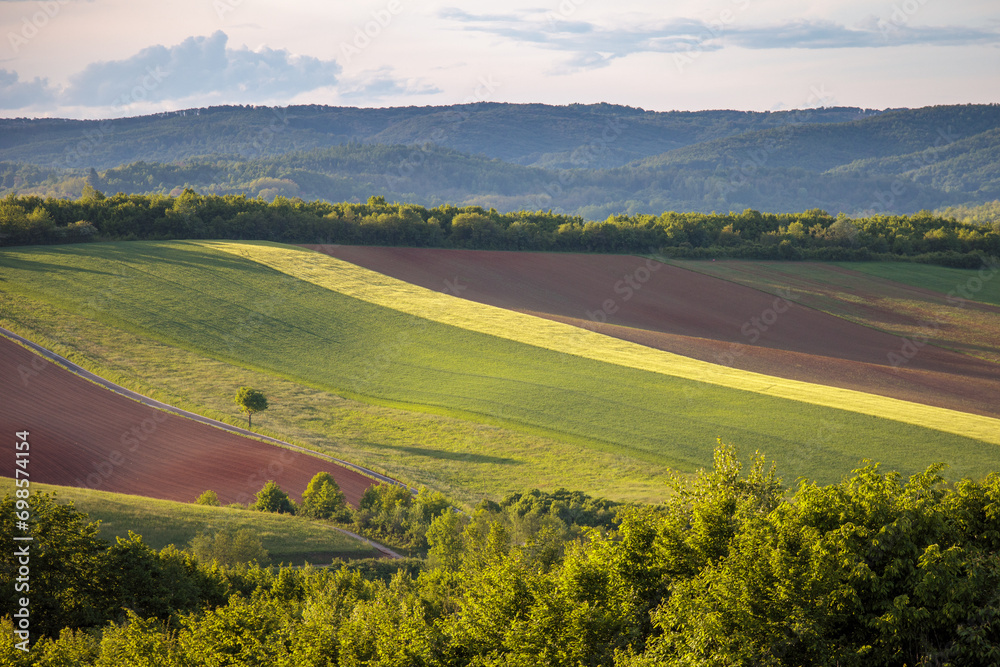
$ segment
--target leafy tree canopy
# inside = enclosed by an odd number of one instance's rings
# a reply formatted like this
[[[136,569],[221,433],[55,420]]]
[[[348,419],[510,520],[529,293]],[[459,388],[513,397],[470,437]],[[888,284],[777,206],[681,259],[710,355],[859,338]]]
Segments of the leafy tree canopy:
[[[235,402],[243,413],[247,414],[248,420],[248,428],[251,424],[252,416],[269,408],[267,399],[263,393],[250,387],[242,386],[238,390],[235,396]]]

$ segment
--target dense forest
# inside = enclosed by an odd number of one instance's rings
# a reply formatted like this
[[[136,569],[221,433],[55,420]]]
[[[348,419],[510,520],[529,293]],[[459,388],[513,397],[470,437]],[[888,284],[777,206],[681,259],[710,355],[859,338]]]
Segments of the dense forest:
[[[205,155],[251,158],[353,143],[413,146],[429,142],[464,153],[484,155],[516,164],[557,168],[580,166],[572,161],[573,151],[616,128],[621,130],[592,167],[612,167],[688,145],[791,124],[842,123],[878,115],[879,111],[848,107],[808,108],[794,111],[756,112],[725,110],[689,112],[657,112],[611,104],[572,104],[565,106],[481,102],[446,106],[379,108],[332,107],[316,105],[277,107],[224,106],[168,112],[155,115],[99,121],[59,119],[0,119],[0,160],[36,164],[47,167],[93,167],[102,169],[138,161],[178,162]],[[821,99],[810,100],[817,107]]]
[[[485,502],[467,514],[444,508],[426,527],[427,559],[349,564],[327,568],[264,567],[257,563],[226,565],[171,546],[156,552],[134,534],[107,545],[84,514],[46,494],[30,495],[31,527],[30,589],[14,599],[15,554],[9,548],[0,555],[4,609],[29,609],[29,643],[15,632],[22,620],[9,614],[0,623],[0,660],[6,665],[285,665],[301,667],[335,665],[790,665],[887,666],[949,664],[994,666],[1000,659],[1000,536],[997,531],[1000,475],[945,485],[936,466],[906,480],[871,463],[829,487],[802,480],[793,490],[784,487],[760,455],[743,464],[729,446],[716,449],[714,469],[665,484],[662,504],[617,506],[568,492],[518,494],[499,503]],[[0,536],[13,545],[15,498],[0,501]]]
[[[365,204],[312,202],[278,196],[272,202],[238,195],[202,195],[188,189],[178,196],[118,194],[109,198],[87,185],[84,196],[76,200],[9,195],[0,200],[0,246],[97,240],[196,239],[264,240],[294,243],[328,243],[502,250],[643,253],[660,253],[668,257],[851,260],[913,260],[975,269],[1000,255],[1000,223],[962,222],[924,212],[909,216],[881,215],[852,219],[842,215],[834,217],[819,209],[789,214],[763,213],[749,209],[741,213],[713,214],[667,212],[660,215],[614,215],[602,222],[585,222],[582,218],[545,211],[521,211],[506,213],[480,207],[441,206],[430,208],[409,204],[387,203],[383,197],[371,197]],[[976,210],[962,209],[964,216],[977,216]],[[983,216],[997,207],[983,207]]]
[[[448,107],[362,109],[309,106],[281,108],[221,107],[106,121],[0,118],[0,192],[74,198],[88,185],[103,192],[133,194],[179,194],[188,188],[208,194],[363,202],[375,194],[424,206],[477,205],[504,211],[549,209],[594,221],[613,215],[657,214],[666,210],[707,212],[753,209],[787,213],[814,208],[851,215],[906,214],[954,206],[978,205],[1000,197],[1000,105],[945,106],[880,112],[853,108],[815,108],[769,113],[728,111],[654,112],[605,104],[554,106],[481,103]]]

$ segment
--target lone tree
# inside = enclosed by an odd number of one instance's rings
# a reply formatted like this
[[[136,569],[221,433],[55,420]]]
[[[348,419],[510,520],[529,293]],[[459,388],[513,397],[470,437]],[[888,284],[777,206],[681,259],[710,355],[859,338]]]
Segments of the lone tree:
[[[257,390],[246,386],[241,386],[237,392],[235,400],[241,411],[247,414],[248,420],[248,428],[251,428],[252,422],[252,415],[265,410],[268,408],[268,402],[264,394]]]

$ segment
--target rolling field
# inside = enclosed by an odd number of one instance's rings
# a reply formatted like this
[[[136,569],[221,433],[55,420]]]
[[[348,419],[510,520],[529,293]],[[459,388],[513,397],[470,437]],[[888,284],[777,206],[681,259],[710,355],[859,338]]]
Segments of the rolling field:
[[[158,550],[170,544],[184,550],[199,532],[212,534],[222,528],[233,529],[249,528],[258,535],[272,562],[301,565],[308,561],[315,564],[327,563],[336,558],[351,559],[377,557],[379,553],[366,544],[353,539],[324,523],[287,515],[270,514],[220,507],[205,506],[89,489],[34,483],[31,488],[33,493],[56,493],[60,502],[72,501],[77,509],[88,514],[91,521],[101,520],[100,537],[112,543],[119,537],[127,537],[130,530],[141,535],[145,543]],[[0,496],[12,492],[15,483],[10,478],[0,478]]]
[[[571,482],[590,494],[625,500],[656,502],[662,499],[668,466],[583,448],[579,445],[508,428],[356,401],[263,372],[240,367],[103,324],[92,319],[59,310],[46,303],[0,291],[0,325],[13,328],[95,372],[143,394],[206,416],[236,425],[246,425],[232,404],[233,387],[248,385],[265,389],[272,407],[254,418],[254,429],[340,458],[364,463],[366,467],[395,476],[413,485],[426,484],[471,507],[484,498],[498,499],[509,491],[523,491],[526,479],[539,488],[554,489]]]
[[[168,500],[192,502],[202,491],[212,488],[223,503],[252,501],[256,492],[271,478],[297,500],[313,475],[324,470],[331,473],[355,507],[372,480],[357,472],[307,454],[260,442],[139,403],[91,382],[41,357],[4,336],[0,336],[0,377],[5,378],[4,410],[0,415],[0,428],[3,432],[30,431],[32,481],[145,495]],[[13,476],[13,459],[0,465],[0,475]]]
[[[746,449],[759,448],[781,461],[784,476],[805,475],[822,481],[837,479],[866,456],[903,471],[913,471],[939,459],[952,464],[951,475],[982,475],[1000,463],[997,446],[984,441],[998,437],[994,421],[923,406],[841,394],[828,388],[755,376],[615,341],[575,328],[533,318],[513,321],[500,314],[456,306],[465,302],[427,293],[418,295],[396,284],[389,291],[380,277],[331,268],[335,260],[301,250],[263,244],[132,243],[8,250],[0,254],[4,289],[20,299],[93,320],[102,325],[317,390],[360,399],[390,408],[415,408],[426,413],[496,425],[570,443],[588,460],[592,452],[686,471],[708,463],[717,436]],[[517,464],[487,451],[477,451],[487,486],[491,469]],[[862,414],[874,403],[896,419]],[[569,470],[560,485],[579,488]],[[904,423],[904,419],[933,425],[945,431]],[[434,306],[420,317],[404,311]],[[281,272],[249,260],[281,265]],[[846,402],[849,411],[822,404]],[[521,488],[537,486],[527,474]],[[370,442],[367,449],[376,451],[383,443]]]
[[[857,324],[796,302],[801,290],[787,291],[788,282],[757,280],[772,294],[755,289],[752,273],[739,284],[635,257],[344,246],[310,246],[336,257],[432,290],[444,287],[468,300],[535,315],[713,364],[789,379],[832,386],[993,417],[1000,417],[1000,404],[992,398],[1000,391],[1000,365],[935,347],[924,348],[904,364],[890,365],[890,354],[900,354],[903,342],[898,336]],[[768,263],[706,262],[688,264],[705,271],[749,272]],[[999,333],[971,327],[962,334],[982,342]],[[692,377],[706,380],[722,372],[718,367],[698,366]],[[794,265],[788,270],[779,264],[774,271],[813,271],[817,265]],[[355,293],[364,297],[364,283],[375,279],[365,277]],[[839,396],[837,406],[846,406],[845,399]],[[887,318],[894,313],[872,311]]]

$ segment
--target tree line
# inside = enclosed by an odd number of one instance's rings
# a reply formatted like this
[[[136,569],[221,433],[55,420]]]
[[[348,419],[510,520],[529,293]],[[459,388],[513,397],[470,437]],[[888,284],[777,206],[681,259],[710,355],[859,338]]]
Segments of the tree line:
[[[110,546],[97,538],[95,523],[45,494],[33,495],[32,607],[45,630],[26,653],[15,649],[10,615],[0,621],[0,659],[7,665],[408,665],[602,665],[624,667],[664,665],[821,665],[894,666],[928,664],[995,665],[1000,659],[1000,536],[997,530],[1000,474],[946,485],[937,465],[907,479],[869,462],[839,483],[822,486],[804,480],[786,489],[761,455],[743,463],[731,447],[718,447],[713,469],[670,481],[661,504],[618,506],[570,492],[515,494],[498,503],[485,502],[467,514],[444,510],[426,527],[427,559],[380,567],[293,568],[211,564],[173,547],[154,552],[135,534]],[[0,501],[0,526],[8,544],[13,533],[13,499]],[[8,549],[0,557],[5,602],[10,595],[15,560]]]
[[[266,240],[293,243],[324,243],[503,250],[638,253],[660,252],[672,257],[851,260],[915,260],[978,268],[986,258],[1000,255],[1000,223],[961,222],[924,211],[913,215],[874,215],[862,218],[835,217],[818,208],[798,213],[763,213],[753,210],[715,214],[666,212],[660,215],[614,215],[599,223],[543,210],[501,213],[484,207],[443,205],[431,208],[410,204],[389,203],[382,197],[372,197],[365,203],[333,203],[278,197],[272,202],[240,196],[202,195],[188,189],[178,196],[119,194],[109,197],[88,186],[83,197],[75,200],[10,195],[0,200],[0,245],[78,242],[87,240],[198,239]]]

